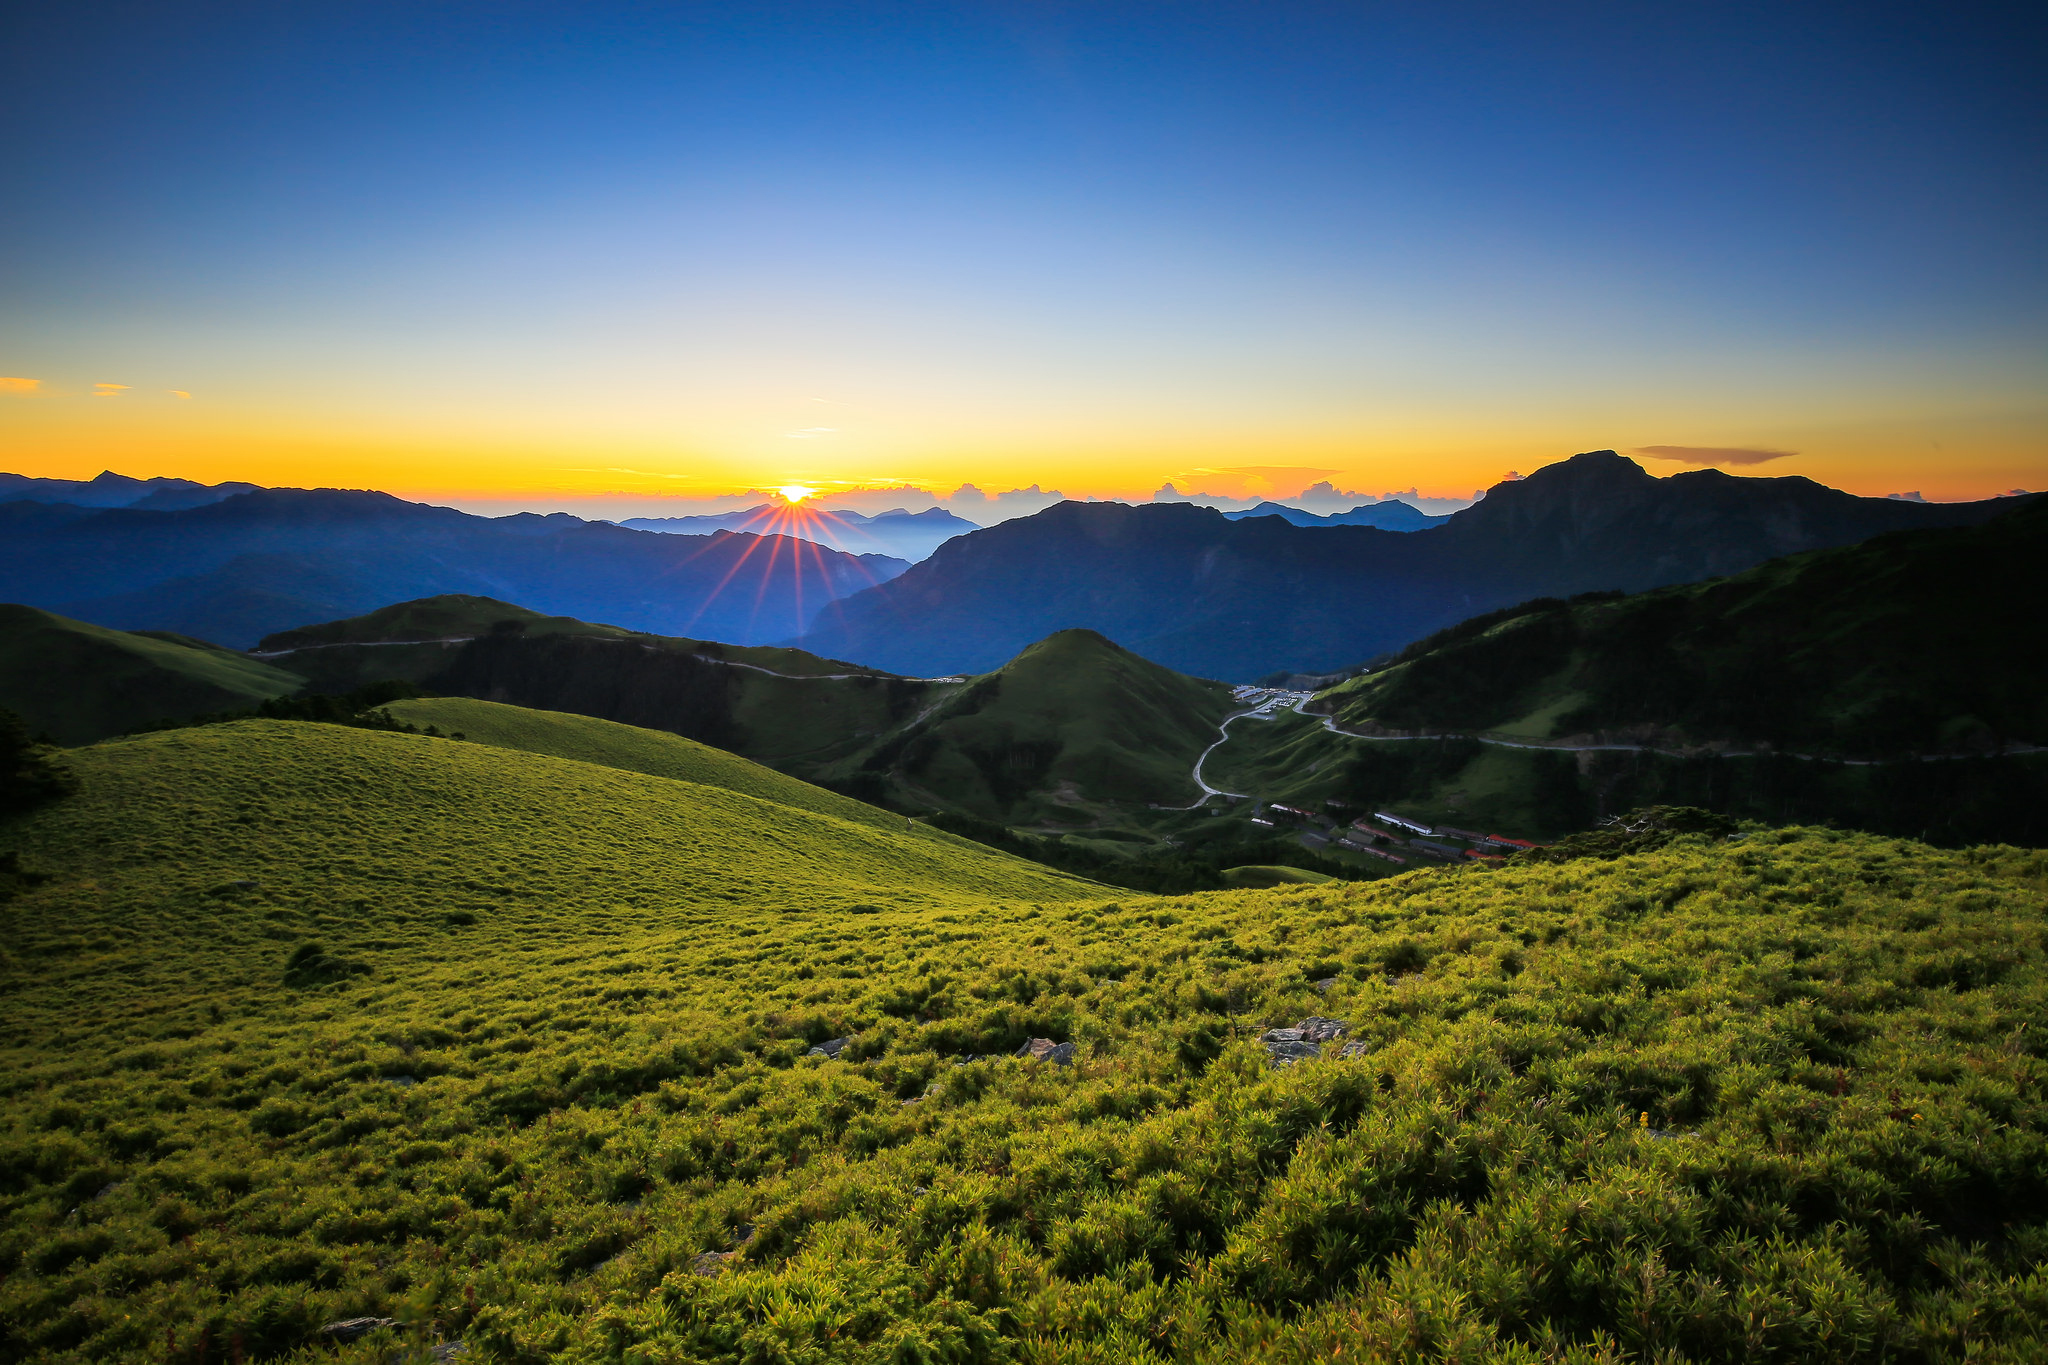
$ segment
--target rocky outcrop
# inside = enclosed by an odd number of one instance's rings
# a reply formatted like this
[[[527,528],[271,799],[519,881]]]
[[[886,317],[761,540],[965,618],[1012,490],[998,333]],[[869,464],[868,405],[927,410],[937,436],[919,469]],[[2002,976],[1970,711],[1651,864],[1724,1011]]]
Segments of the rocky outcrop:
[[[1316,1058],[1322,1054],[1323,1044],[1341,1039],[1348,1031],[1347,1021],[1311,1015],[1294,1026],[1269,1029],[1259,1037],[1259,1042],[1265,1046],[1274,1065],[1286,1066],[1298,1061]]]
[[[1021,1058],[1045,1062],[1061,1066],[1070,1066],[1074,1060],[1076,1049],[1073,1042],[1057,1043],[1050,1039],[1034,1038],[1026,1041],[1014,1055]]]

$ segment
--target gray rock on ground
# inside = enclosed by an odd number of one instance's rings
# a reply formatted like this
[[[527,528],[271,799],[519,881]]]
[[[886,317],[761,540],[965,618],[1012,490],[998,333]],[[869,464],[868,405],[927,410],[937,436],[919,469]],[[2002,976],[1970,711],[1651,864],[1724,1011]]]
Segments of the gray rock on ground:
[[[1347,1021],[1311,1015],[1294,1026],[1269,1029],[1257,1040],[1265,1046],[1274,1065],[1284,1066],[1321,1056],[1322,1044],[1340,1039],[1349,1030]]]
[[[858,1035],[849,1035],[844,1037],[832,1039],[811,1048],[806,1055],[811,1056],[820,1056],[830,1059],[837,1059],[840,1054],[854,1039]]]
[[[1052,1039],[1034,1038],[1028,1040],[1020,1047],[1015,1055],[1022,1058],[1047,1062],[1061,1066],[1072,1065],[1076,1050],[1073,1042],[1055,1043]]]

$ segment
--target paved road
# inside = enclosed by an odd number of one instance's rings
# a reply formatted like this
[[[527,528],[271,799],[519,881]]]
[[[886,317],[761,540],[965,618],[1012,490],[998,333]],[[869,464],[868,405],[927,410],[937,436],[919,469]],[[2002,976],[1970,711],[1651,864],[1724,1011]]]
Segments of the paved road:
[[[1707,756],[1725,758],[1781,756],[1807,761],[1835,762],[1851,766],[1880,766],[1906,762],[1933,762],[1984,756],[1980,754],[1927,754],[1895,759],[1857,760],[1778,750],[1741,750],[1681,751],[1645,745],[1615,744],[1573,744],[1557,742],[1517,741],[1482,735],[1455,733],[1404,735],[1372,735],[1340,729],[1332,717],[1304,710],[1308,697],[1298,697],[1291,709],[1304,717],[1321,720],[1323,727],[1332,733],[1356,739],[1379,742],[1400,742],[1426,740],[1469,739],[1485,744],[1513,749],[1564,752],[1618,752],[1645,753],[1674,758]],[[2043,746],[2009,746],[1999,756],[2048,752]]]
[[[1247,794],[1232,792],[1212,786],[1202,776],[1203,767],[1210,755],[1230,739],[1229,726],[1234,721],[1249,717],[1269,721],[1275,719],[1276,709],[1283,709],[1284,697],[1274,697],[1263,701],[1259,705],[1227,715],[1219,725],[1219,737],[1206,748],[1195,762],[1190,775],[1202,794],[1197,801],[1187,806],[1167,809],[1191,810],[1202,807],[1211,796],[1246,798]]]

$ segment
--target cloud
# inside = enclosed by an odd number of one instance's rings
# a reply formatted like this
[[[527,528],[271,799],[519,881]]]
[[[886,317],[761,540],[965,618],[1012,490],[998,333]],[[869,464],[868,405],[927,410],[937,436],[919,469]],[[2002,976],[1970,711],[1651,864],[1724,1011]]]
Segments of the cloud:
[[[175,390],[165,390],[169,395],[179,399],[188,399],[192,396],[189,391]]]
[[[39,389],[41,381],[32,378],[10,377],[0,377],[0,393],[33,393]]]
[[[1657,459],[1706,466],[1747,466],[1796,455],[1796,451],[1761,448],[1729,448],[1658,445],[1636,448],[1633,453]]]
[[[95,383],[93,386],[94,396],[105,397],[117,396],[132,387],[124,384],[108,383]]]

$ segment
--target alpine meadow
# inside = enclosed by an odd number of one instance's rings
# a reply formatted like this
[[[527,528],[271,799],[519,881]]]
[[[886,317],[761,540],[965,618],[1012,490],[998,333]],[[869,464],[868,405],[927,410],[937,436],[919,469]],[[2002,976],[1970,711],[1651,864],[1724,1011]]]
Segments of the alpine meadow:
[[[441,3],[197,4],[11,14],[0,62],[0,913],[0,1365],[2035,1365],[2048,1359],[2048,614],[2047,21],[2011,4],[1519,7],[1396,3]]]

